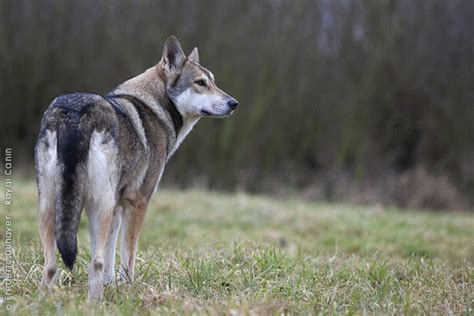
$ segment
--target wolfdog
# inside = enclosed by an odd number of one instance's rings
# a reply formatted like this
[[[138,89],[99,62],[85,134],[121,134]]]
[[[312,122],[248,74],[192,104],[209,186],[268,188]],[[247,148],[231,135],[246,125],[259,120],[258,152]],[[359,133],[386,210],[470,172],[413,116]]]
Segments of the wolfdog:
[[[202,117],[223,117],[231,115],[238,105],[236,100],[217,87],[212,73],[200,65],[198,51],[195,47],[187,58],[179,42],[173,35],[165,41],[161,61],[143,73],[121,84],[106,96],[90,93],[76,93],[59,96],[50,104],[43,117],[35,149],[35,164],[39,198],[40,236],[45,258],[42,286],[48,288],[53,287],[57,269],[55,251],[57,246],[65,265],[71,270],[77,255],[77,233],[82,209],[87,210],[91,247],[91,260],[88,270],[88,300],[102,299],[104,285],[115,279],[114,262],[117,237],[121,228],[121,244],[119,277],[126,281],[133,282],[138,238],[143,224],[150,198],[156,189],[167,162],[196,123]]]

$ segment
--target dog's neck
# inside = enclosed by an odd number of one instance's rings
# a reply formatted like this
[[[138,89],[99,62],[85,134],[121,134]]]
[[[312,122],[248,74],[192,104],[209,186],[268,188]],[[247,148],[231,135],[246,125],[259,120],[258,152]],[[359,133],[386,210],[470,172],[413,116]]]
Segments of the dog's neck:
[[[191,131],[194,126],[198,121],[200,117],[186,117],[184,118],[183,119],[183,125],[178,134],[174,145],[171,151],[168,155],[168,159],[171,157],[178,148],[185,138]]]
[[[159,68],[155,66],[147,70],[143,73],[126,81],[114,90],[112,94],[130,94],[142,100],[146,105],[150,107],[167,129],[170,136],[169,139],[167,160],[171,157],[200,118],[195,116],[190,116],[180,112],[166,94],[166,84],[161,74],[158,70]]]

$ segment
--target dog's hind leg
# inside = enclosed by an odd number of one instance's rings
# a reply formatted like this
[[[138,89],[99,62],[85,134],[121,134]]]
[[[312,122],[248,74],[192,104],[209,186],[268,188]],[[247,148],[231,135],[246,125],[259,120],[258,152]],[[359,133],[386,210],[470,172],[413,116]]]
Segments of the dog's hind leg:
[[[56,275],[56,259],[55,252],[56,248],[55,244],[56,242],[54,234],[54,208],[50,207],[52,208],[40,209],[39,213],[40,223],[40,237],[43,249],[44,255],[44,264],[43,275],[41,285],[45,288],[51,288],[54,284],[55,279]]]
[[[89,287],[88,296],[89,301],[102,299],[103,288],[104,280],[106,248],[113,218],[113,211],[115,206],[114,200],[110,201],[105,201],[105,199],[100,202],[92,206],[87,210],[89,219],[89,228],[91,239],[91,260],[88,271],[88,283]]]
[[[41,283],[42,287],[47,288],[51,288],[54,284],[56,273],[56,258],[55,253],[56,249],[55,230],[55,206],[57,179],[59,171],[56,147],[57,143],[56,132],[47,131],[44,138],[39,140],[35,149],[36,163],[36,173],[39,191],[39,222],[40,238],[44,254],[44,264],[43,275]]]
[[[114,212],[118,207],[116,197],[117,180],[116,149],[115,143],[104,133],[94,132],[92,136],[88,162],[87,167],[88,171],[87,202],[86,208],[89,220],[89,228],[91,240],[91,260],[88,273],[88,283],[89,287],[88,296],[89,301],[102,299],[105,267],[106,267],[107,245],[114,216]]]
[[[127,204],[122,213],[122,238],[121,242],[120,265],[119,271],[121,278],[133,282],[134,278],[135,258],[136,257],[138,241],[141,229],[143,225],[148,205],[148,198],[147,200],[132,204]]]
[[[110,229],[105,248],[105,252],[104,259],[105,263],[104,280],[103,279],[104,284],[109,284],[114,280],[115,272],[115,258],[116,244],[121,223],[122,210],[122,206],[117,206],[114,210],[113,218],[111,224]]]

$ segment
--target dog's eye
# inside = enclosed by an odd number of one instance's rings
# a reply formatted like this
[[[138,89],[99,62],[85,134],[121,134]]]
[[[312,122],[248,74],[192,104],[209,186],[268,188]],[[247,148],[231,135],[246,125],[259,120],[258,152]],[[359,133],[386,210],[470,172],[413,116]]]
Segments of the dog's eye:
[[[205,86],[206,84],[204,80],[200,79],[201,80],[196,80],[195,83],[200,86]]]

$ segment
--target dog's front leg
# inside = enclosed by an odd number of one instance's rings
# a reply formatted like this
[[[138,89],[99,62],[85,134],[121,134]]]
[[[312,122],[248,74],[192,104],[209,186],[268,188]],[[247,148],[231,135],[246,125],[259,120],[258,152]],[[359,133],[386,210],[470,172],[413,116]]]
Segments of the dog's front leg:
[[[122,279],[133,282],[134,278],[135,257],[136,255],[139,236],[143,224],[147,209],[148,204],[148,200],[137,203],[127,204],[122,213],[122,237],[121,244],[120,265],[119,272]]]

